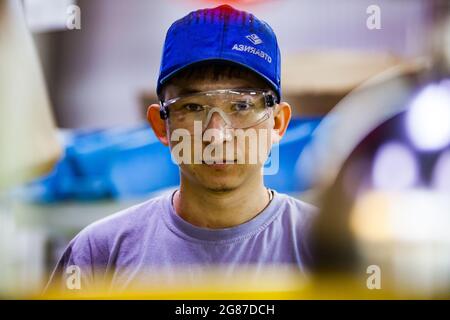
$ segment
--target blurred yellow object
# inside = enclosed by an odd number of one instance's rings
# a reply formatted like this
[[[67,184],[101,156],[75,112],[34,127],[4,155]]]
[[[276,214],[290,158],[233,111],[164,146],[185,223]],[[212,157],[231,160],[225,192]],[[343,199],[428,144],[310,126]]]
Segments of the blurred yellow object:
[[[176,300],[181,299],[199,299],[203,300],[230,299],[236,300],[249,299],[297,300],[302,299],[393,299],[400,297],[387,290],[371,290],[366,287],[366,275],[353,276],[340,274],[318,275],[307,276],[294,267],[287,265],[275,265],[258,268],[250,266],[242,266],[235,269],[232,276],[225,274],[225,269],[218,267],[204,267],[198,270],[202,272],[195,277],[191,273],[187,273],[183,268],[171,269],[171,282],[166,284],[161,283],[162,272],[155,269],[140,280],[137,286],[121,290],[113,290],[107,287],[96,286],[85,290],[48,290],[45,295],[38,295],[31,298],[40,299],[164,299]]]
[[[292,281],[289,287],[283,290],[279,284],[272,279],[264,279],[263,286],[248,285],[248,281],[239,276],[227,286],[221,286],[207,285],[203,282],[199,283],[194,287],[188,287],[182,286],[166,288],[156,288],[139,291],[115,291],[95,290],[87,292],[73,292],[69,293],[49,292],[44,295],[27,296],[26,299],[63,300],[89,299],[98,300],[214,300],[307,300],[314,299],[325,300],[338,299],[343,300],[360,299],[364,300],[397,299],[418,299],[427,298],[416,294],[406,293],[399,294],[389,288],[378,290],[367,289],[366,283],[368,275],[364,274],[360,277],[335,273],[319,275],[307,280],[300,276],[292,275]],[[439,299],[448,299],[448,296],[444,295],[434,298]],[[220,278],[221,274],[214,276]]]
[[[318,299],[363,299],[367,300],[386,299],[418,299],[430,297],[418,291],[402,292],[396,291],[393,283],[383,277],[382,286],[378,289],[372,288],[367,284],[371,276],[365,269],[352,273],[334,272],[326,273],[322,272],[306,274],[299,270],[294,266],[286,264],[279,264],[270,266],[260,267],[248,265],[235,267],[231,275],[226,269],[219,266],[200,266],[187,273],[187,268],[180,267],[167,269],[162,269],[155,268],[144,275],[139,275],[136,284],[130,285],[125,288],[112,288],[107,280],[106,286],[98,283],[94,286],[87,287],[83,283],[77,288],[71,286],[71,280],[67,283],[61,282],[55,287],[50,287],[44,294],[29,295],[25,298],[40,299],[100,299],[177,300],[181,299],[194,300],[230,300],[260,299],[283,300]],[[449,298],[446,294],[432,296],[436,299]],[[106,276],[104,274],[96,279],[111,279],[115,275]],[[166,278],[169,272],[170,277]]]
[[[0,152],[0,190],[18,183],[23,182],[49,171],[60,155],[60,150],[45,84],[37,55],[31,35],[26,26],[20,1],[12,0],[2,0],[0,4]]]

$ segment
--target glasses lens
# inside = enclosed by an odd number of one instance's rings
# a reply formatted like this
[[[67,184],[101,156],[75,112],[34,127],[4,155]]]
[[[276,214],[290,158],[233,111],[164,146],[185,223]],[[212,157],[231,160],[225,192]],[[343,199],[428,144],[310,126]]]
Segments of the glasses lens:
[[[262,93],[251,92],[251,93],[234,94],[230,95],[227,105],[227,110],[226,112],[229,117],[233,127],[236,128],[240,128],[249,127],[254,125],[260,121],[267,114],[268,110],[265,104],[264,94]]]
[[[172,126],[187,128],[193,127],[195,121],[202,121],[202,124],[206,126],[204,122],[210,120],[210,112],[217,112],[228,118],[226,122],[230,124],[234,128],[243,128],[253,126],[266,117],[268,113],[268,109],[265,103],[265,97],[262,91],[219,90],[217,91],[200,93],[175,99],[167,104],[169,111],[169,121]]]

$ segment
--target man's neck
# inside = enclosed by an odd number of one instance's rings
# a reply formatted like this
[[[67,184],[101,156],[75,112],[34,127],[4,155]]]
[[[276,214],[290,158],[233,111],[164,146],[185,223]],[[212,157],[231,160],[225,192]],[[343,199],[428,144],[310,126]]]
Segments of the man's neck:
[[[250,220],[261,212],[268,204],[270,200],[268,190],[263,186],[262,178],[259,182],[245,184],[235,189],[228,191],[216,191],[207,189],[192,185],[182,177],[181,180],[180,188],[175,194],[173,200],[175,210],[178,215],[186,221],[196,226],[201,227],[214,229],[231,227],[241,224]]]

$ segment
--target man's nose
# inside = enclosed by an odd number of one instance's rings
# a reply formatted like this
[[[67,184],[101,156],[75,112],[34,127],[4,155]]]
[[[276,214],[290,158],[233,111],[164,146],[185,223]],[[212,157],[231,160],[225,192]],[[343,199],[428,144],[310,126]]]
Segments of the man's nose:
[[[209,121],[206,124],[205,131],[210,129],[213,130],[217,130],[217,134],[214,134],[215,139],[214,139],[213,143],[221,143],[232,140],[231,127],[229,126],[228,119],[224,118],[225,116],[220,112],[212,110],[210,115],[206,121]]]

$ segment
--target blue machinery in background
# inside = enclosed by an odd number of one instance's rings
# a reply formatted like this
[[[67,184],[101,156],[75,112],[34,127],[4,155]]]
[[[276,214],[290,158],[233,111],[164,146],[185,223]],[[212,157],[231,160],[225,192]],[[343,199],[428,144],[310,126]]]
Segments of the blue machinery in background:
[[[159,142],[147,124],[131,129],[113,129],[90,131],[73,131],[64,134],[66,142],[66,149],[63,157],[52,172],[27,186],[25,194],[31,201],[42,202],[54,202],[64,200],[91,200],[109,198],[123,198],[142,197],[153,192],[177,186],[179,182],[178,166],[172,162],[168,148]],[[310,141],[312,133],[319,123],[321,118],[306,119],[300,118],[293,118],[287,131],[279,146],[278,169],[276,175],[265,175],[266,185],[280,192],[290,193],[303,191],[309,187],[306,183],[295,178],[295,165],[298,158],[305,145]]]

